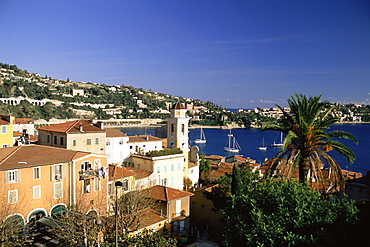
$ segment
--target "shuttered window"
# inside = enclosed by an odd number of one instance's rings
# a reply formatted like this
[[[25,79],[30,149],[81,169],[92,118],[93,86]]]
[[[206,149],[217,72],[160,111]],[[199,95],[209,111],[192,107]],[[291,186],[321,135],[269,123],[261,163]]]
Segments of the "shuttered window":
[[[63,183],[61,182],[57,182],[59,183],[54,183],[54,199],[58,199],[63,198]]]
[[[41,198],[41,186],[39,185],[37,186],[33,186],[33,199],[36,199]]]
[[[12,191],[8,191],[8,203],[10,204],[17,203],[18,201],[18,190],[10,190]]]

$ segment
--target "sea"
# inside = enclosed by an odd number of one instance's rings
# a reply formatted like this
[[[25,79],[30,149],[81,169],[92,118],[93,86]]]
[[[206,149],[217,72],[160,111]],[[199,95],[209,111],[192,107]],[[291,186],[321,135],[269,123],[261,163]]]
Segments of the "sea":
[[[272,142],[280,142],[280,132],[268,131],[261,132],[260,129],[256,129],[236,128],[231,130],[241,148],[240,153],[232,153],[224,151],[224,147],[227,146],[230,130],[226,130],[214,128],[203,128],[207,141],[205,144],[198,144],[194,143],[195,139],[199,138],[200,133],[200,129],[189,129],[189,146],[199,146],[199,153],[203,153],[206,155],[219,155],[229,157],[236,154],[256,160],[256,162],[261,164],[266,158],[270,159],[280,151],[281,151],[281,147],[271,147]],[[342,124],[332,125],[328,131],[337,130],[342,130],[350,133],[358,139],[359,143],[358,145],[349,140],[341,139],[338,140],[353,150],[356,156],[356,159],[353,164],[349,163],[345,158],[335,151],[330,151],[329,153],[338,163],[342,169],[344,169],[356,172],[361,172],[364,176],[370,169],[370,124],[362,124]],[[155,127],[129,127],[127,128],[121,128],[121,131],[129,136],[134,135],[141,135],[146,134],[155,136]],[[258,147],[262,145],[262,138],[267,149],[268,150],[259,150]]]

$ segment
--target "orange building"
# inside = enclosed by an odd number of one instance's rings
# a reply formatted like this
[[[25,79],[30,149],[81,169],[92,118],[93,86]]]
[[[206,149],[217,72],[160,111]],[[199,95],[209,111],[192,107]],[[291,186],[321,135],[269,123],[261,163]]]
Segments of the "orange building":
[[[106,155],[70,150],[59,148],[36,145],[22,145],[22,146],[0,149],[0,199],[3,203],[0,212],[1,221],[10,217],[15,218],[25,224],[35,221],[43,217],[57,214],[61,211],[68,209],[74,209],[84,213],[88,213],[94,211],[99,215],[105,215],[106,211],[107,197],[106,193],[107,181],[107,159]]]

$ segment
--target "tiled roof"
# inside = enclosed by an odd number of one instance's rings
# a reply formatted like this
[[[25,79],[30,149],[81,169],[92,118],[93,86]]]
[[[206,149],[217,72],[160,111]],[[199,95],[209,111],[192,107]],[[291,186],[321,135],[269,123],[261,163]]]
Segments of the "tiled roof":
[[[154,186],[144,190],[144,191],[148,192],[148,197],[153,199],[158,200],[164,201],[166,202],[178,199],[185,197],[191,196],[194,194],[189,192],[179,190],[169,187],[157,185],[155,186]]]
[[[128,136],[116,128],[105,128],[106,133],[106,137],[108,138],[117,137],[126,137]]]
[[[167,217],[166,217],[162,215],[158,212],[150,208],[146,208],[135,213],[135,219],[129,227],[129,231],[134,231],[143,229],[148,227],[154,224],[167,220]],[[130,214],[127,218],[131,219],[133,218]],[[138,224],[139,226],[138,230],[137,228]]]
[[[12,147],[0,149],[0,170],[14,169],[24,167],[30,167],[34,166],[51,164],[60,163],[71,161],[78,158],[91,153],[87,152],[76,151],[60,148],[37,145],[21,145],[23,146]]]
[[[121,167],[113,165],[109,165],[109,180],[115,180],[128,177],[130,176],[134,176],[136,174],[132,171],[128,169],[130,168],[125,167]]]
[[[134,173],[135,180],[136,179],[142,179],[150,176],[153,172],[149,172],[138,169],[131,167],[127,167],[128,170]]]
[[[224,172],[213,170],[209,175],[210,178],[219,178],[224,175],[225,175],[225,172]]]
[[[13,137],[20,137],[24,134],[22,132],[14,131],[13,132]],[[32,141],[37,141],[36,137],[33,135],[29,134],[29,140]]]
[[[210,156],[205,156],[206,159],[215,159],[220,160],[226,158],[224,156],[214,155],[208,155]]]
[[[129,136],[129,141],[130,143],[139,142],[143,142],[158,141],[162,141],[162,139],[160,138],[148,135],[137,135],[135,136]]]
[[[193,162],[189,162],[188,164],[188,168],[192,168],[197,166],[197,164]]]
[[[14,123],[15,124],[33,124],[34,122],[32,118],[15,118]]]
[[[93,124],[90,120],[86,120],[82,119],[83,120],[77,120],[69,122],[58,124],[48,126],[44,127],[38,128],[38,130],[42,130],[58,132],[67,133],[73,133],[94,132],[106,132]]]

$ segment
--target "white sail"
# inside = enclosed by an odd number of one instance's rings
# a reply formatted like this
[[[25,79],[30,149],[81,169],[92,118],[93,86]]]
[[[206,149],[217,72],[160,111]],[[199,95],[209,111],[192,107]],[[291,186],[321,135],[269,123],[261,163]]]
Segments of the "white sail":
[[[236,139],[231,132],[231,129],[230,132],[228,135],[228,140],[226,148],[225,146],[224,149],[225,151],[230,152],[238,152],[242,149],[241,148]]]
[[[195,143],[206,143],[206,138],[204,132],[202,128],[202,127],[201,125],[200,134],[200,138],[195,140]]]
[[[262,145],[259,147],[257,148],[260,150],[267,150],[267,148],[264,144],[264,138],[262,138]]]

